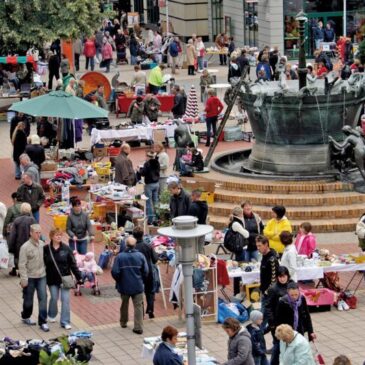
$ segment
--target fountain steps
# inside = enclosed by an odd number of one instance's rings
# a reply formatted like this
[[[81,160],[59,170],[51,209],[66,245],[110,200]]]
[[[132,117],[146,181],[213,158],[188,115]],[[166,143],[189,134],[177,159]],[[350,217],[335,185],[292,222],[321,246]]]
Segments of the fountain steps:
[[[286,207],[303,207],[308,206],[313,208],[327,206],[337,206],[341,209],[347,212],[350,204],[354,204],[365,203],[365,194],[361,194],[354,192],[337,192],[325,193],[321,192],[317,193],[302,193],[282,194],[260,193],[248,193],[244,191],[233,191],[220,189],[216,189],[215,194],[215,201],[220,202],[234,204],[236,205],[241,203],[246,200],[251,201],[253,205],[259,205],[268,207],[271,211],[271,207],[275,205],[283,205]]]
[[[288,206],[286,216],[291,220],[313,221],[319,219],[340,219],[344,217],[344,207],[340,205],[334,205],[332,206],[302,206],[298,207],[294,206]],[[209,206],[209,215],[228,217],[231,213],[233,205],[231,203],[215,202]],[[356,204],[352,204],[346,207],[346,218],[354,218],[358,219],[365,211],[365,207],[364,203],[360,203]],[[272,218],[272,212],[270,207],[258,205],[254,204],[254,211],[265,221],[266,221]]]
[[[311,223],[313,228],[313,232],[316,233],[343,232],[349,232],[354,231],[358,218],[351,218],[345,219],[324,219],[312,220]],[[217,229],[225,229],[228,225],[228,216],[223,217],[221,216],[209,215],[209,224],[213,225]],[[298,231],[300,224],[305,220],[294,220],[290,219],[294,232]]]
[[[209,212],[210,222],[215,228],[220,229],[227,227],[229,214],[235,205],[240,205],[243,201],[248,200],[252,202],[255,211],[266,221],[271,218],[271,208],[275,205],[284,205],[287,209],[287,215],[293,225],[294,230],[297,230],[300,224],[305,221],[310,221],[314,232],[353,232],[359,218],[365,211],[365,194],[354,192],[351,184],[324,180],[318,181],[292,182],[242,178],[222,174],[214,171],[198,176],[209,181],[214,181],[216,185],[215,194],[215,202],[209,205]]]

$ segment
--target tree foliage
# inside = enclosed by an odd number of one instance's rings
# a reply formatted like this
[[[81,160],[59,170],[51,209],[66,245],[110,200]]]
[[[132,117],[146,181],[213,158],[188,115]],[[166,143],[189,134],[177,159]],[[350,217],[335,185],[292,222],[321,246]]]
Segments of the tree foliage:
[[[58,38],[74,38],[84,35],[91,35],[95,29],[97,29],[104,15],[100,11],[100,0],[2,0],[0,3],[0,48],[2,53],[15,52],[23,52],[33,45],[41,47],[48,41],[52,41]]]

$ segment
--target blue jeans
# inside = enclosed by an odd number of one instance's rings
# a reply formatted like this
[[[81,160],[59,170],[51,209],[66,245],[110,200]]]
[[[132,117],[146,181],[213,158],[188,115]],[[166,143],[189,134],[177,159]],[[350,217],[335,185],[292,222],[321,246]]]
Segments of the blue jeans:
[[[15,178],[19,178],[20,179],[22,174],[19,163],[18,163],[14,161],[15,171]]]
[[[83,271],[81,273],[82,280],[85,281],[89,281],[91,283],[95,283],[95,274],[91,272],[87,272]]]
[[[198,67],[199,70],[203,70],[204,68],[204,57],[197,57]]]
[[[216,128],[218,116],[213,116],[215,117],[208,117],[206,118],[207,134],[207,145],[211,144],[210,143],[211,133],[213,129],[213,137],[216,135],[217,127]]]
[[[155,217],[155,206],[158,204],[159,200],[159,182],[155,182],[157,183],[145,184],[145,195],[149,198],[146,202],[146,210],[148,221],[148,223],[152,223]]]
[[[33,211],[32,213],[34,218],[37,222],[38,224],[40,220],[40,215],[39,210],[37,211]]]
[[[256,356],[254,357],[254,361],[255,365],[269,365],[269,363],[267,359],[266,355],[262,355],[260,356]]]
[[[49,301],[48,314],[49,317],[54,318],[57,316],[58,310],[58,300],[61,296],[61,313],[60,322],[61,326],[66,326],[64,325],[70,324],[70,289],[64,289],[57,285],[50,285],[49,288],[50,294],[51,296]]]
[[[280,342],[278,339],[274,338],[273,343],[272,352],[270,361],[270,365],[279,365],[280,349]]]
[[[94,57],[86,57],[86,62],[85,69],[88,70],[89,63],[90,63],[90,67],[91,71],[94,71],[95,63]]]
[[[76,245],[75,247],[75,242],[73,239],[69,239],[69,247],[70,247],[72,251],[77,250],[77,252],[81,255],[85,255],[87,252],[87,245],[88,241],[87,239],[81,240],[76,240]]]
[[[131,54],[130,58],[131,56],[130,61],[131,61],[131,65],[136,65],[137,63],[137,56],[132,56]]]
[[[37,292],[38,304],[39,304],[38,323],[40,325],[47,323],[47,301],[46,280],[45,276],[41,278],[28,278],[28,286],[23,289],[23,310],[21,314],[22,319],[27,319],[31,317],[33,312],[33,304],[35,290]]]
[[[245,257],[244,261],[249,262],[251,262],[253,260],[258,261],[258,252],[257,250],[253,251],[249,251],[245,250],[244,253],[245,251]]]

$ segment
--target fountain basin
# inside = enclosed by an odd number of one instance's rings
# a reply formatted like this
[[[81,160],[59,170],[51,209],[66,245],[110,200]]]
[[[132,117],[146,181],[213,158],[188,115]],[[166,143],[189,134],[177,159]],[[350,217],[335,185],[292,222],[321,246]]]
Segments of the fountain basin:
[[[311,95],[306,95],[298,91],[298,81],[288,81],[288,91],[283,93],[277,82],[270,82],[265,85],[254,85],[249,93],[242,92],[240,96],[244,107],[247,112],[256,141],[249,157],[244,167],[249,170],[262,170],[276,174],[306,174],[325,173],[331,170],[330,161],[330,153],[328,145],[328,136],[330,135],[338,141],[344,139],[341,130],[344,125],[355,127],[360,117],[365,99],[365,94],[364,90],[357,94],[353,91],[347,92],[347,82],[341,82],[341,88],[328,95],[324,94],[324,80],[317,80],[314,86],[317,91]]]

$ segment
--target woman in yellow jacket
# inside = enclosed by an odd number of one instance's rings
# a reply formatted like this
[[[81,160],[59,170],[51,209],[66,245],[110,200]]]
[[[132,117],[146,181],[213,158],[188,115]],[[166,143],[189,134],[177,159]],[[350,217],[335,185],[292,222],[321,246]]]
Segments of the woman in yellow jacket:
[[[284,250],[285,246],[281,243],[280,236],[279,238],[281,232],[286,231],[292,232],[292,228],[290,222],[285,215],[287,209],[283,206],[276,206],[272,208],[272,212],[273,218],[267,222],[267,224],[264,229],[263,233],[269,240],[270,248],[274,249],[277,253],[282,254]]]

